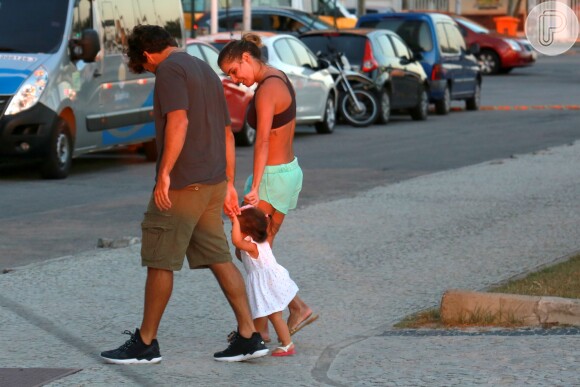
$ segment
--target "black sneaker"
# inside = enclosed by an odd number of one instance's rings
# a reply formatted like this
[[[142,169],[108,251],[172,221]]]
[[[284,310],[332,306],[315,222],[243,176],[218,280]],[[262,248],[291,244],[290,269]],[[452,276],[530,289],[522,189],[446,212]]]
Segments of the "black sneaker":
[[[258,332],[254,332],[251,337],[252,338],[246,339],[238,333],[236,331],[235,334],[229,336],[230,344],[226,350],[214,354],[214,359],[218,361],[237,362],[261,357],[267,355],[269,351],[261,337],[261,336]]]
[[[127,330],[122,333],[130,335],[130,339],[118,348],[113,350],[101,352],[101,356],[107,363],[118,364],[154,364],[159,363],[162,359],[160,352],[158,341],[155,338],[150,345],[147,345],[142,341],[138,327],[134,334]]]

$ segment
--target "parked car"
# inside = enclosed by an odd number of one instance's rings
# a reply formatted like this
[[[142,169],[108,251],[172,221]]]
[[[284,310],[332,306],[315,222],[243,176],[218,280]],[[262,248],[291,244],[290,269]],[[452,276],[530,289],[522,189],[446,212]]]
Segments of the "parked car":
[[[220,51],[226,44],[232,40],[238,40],[242,38],[244,31],[233,31],[229,32],[220,32],[213,34],[201,35],[196,38],[199,41],[205,42],[210,44]],[[252,33],[259,35],[263,39],[272,36],[276,35],[275,33],[263,31],[252,31]]]
[[[393,13],[373,14],[361,16],[358,21],[357,27],[387,29],[396,32],[407,44],[416,55],[421,57],[420,61],[429,79],[429,100],[435,104],[435,109],[438,114],[447,114],[450,110],[451,100],[465,100],[467,110],[478,110],[480,105],[482,76],[478,61],[474,54],[478,53],[477,44],[467,49],[465,41],[455,21],[449,16],[437,13]]]
[[[252,31],[265,31],[277,33],[283,33],[295,35],[312,30],[333,28],[332,26],[313,15],[296,9],[281,7],[253,7],[251,13],[251,27]],[[229,31],[239,31],[243,29],[243,8],[238,7],[218,11],[218,32]],[[205,13],[195,24],[198,35],[210,34],[210,13]]]
[[[187,53],[208,63],[221,79],[232,123],[232,129],[236,140],[236,144],[243,146],[249,146],[254,144],[256,133],[255,129],[248,125],[246,121],[246,116],[247,106],[253,97],[254,93],[253,89],[240,84],[236,84],[227,76],[222,72],[217,63],[219,52],[216,48],[207,43],[192,39],[187,39]]]
[[[379,123],[388,123],[391,111],[402,109],[408,110],[414,120],[426,120],[428,113],[428,81],[424,69],[404,41],[394,32],[381,29],[349,29],[336,31],[312,31],[301,35],[300,39],[314,52],[326,54],[336,50],[346,55],[352,70],[358,71],[372,79],[375,84],[378,95],[380,110],[378,117]]]
[[[336,121],[337,92],[332,75],[328,69],[319,67],[318,59],[306,45],[293,35],[281,34],[262,39],[264,46],[262,50],[265,59],[269,65],[285,72],[293,85],[296,94],[297,114],[296,120],[298,125],[314,125],[318,133],[333,133]]]
[[[509,73],[515,67],[531,66],[535,63],[537,55],[530,43],[524,39],[519,39],[492,31],[486,28],[472,20],[461,16],[452,16],[457,23],[468,46],[476,43],[480,46],[480,51],[478,57],[481,63],[483,74]]]

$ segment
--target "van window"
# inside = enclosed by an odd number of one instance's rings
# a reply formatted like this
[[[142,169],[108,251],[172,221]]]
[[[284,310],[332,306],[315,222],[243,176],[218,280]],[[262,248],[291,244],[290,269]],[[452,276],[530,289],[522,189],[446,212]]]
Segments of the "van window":
[[[17,1],[0,1],[0,52],[25,53],[54,53],[59,49],[63,41],[68,8],[68,0],[37,1],[33,0],[21,0]]]
[[[79,0],[75,5],[73,12],[73,23],[72,34],[71,38],[76,39],[80,39],[82,35],[82,30],[93,28],[92,20],[91,15],[91,4],[90,0]]]
[[[448,23],[447,22],[444,26],[447,36],[451,50],[455,53],[461,53],[462,51],[466,51],[466,48],[464,39],[460,32],[456,26]]]
[[[433,48],[431,32],[427,22],[419,20],[410,20],[398,19],[392,18],[394,19],[385,19],[379,22],[376,26],[377,29],[387,29],[396,32],[407,44],[413,51],[420,51],[427,52],[432,50]]]
[[[447,35],[445,31],[444,26],[442,23],[437,23],[436,27],[436,31],[439,44],[441,52],[445,54],[453,54],[453,52],[448,41]]]

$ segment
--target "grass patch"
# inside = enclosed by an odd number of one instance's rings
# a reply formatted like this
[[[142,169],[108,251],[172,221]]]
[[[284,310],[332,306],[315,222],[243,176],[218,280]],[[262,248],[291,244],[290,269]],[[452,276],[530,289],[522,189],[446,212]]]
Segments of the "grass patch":
[[[580,299],[580,254],[572,257],[568,260],[526,275],[524,277],[515,279],[486,290],[490,292],[535,296],[547,296]],[[518,320],[515,316],[504,316],[496,315],[484,310],[477,310],[473,313],[462,317],[454,326],[468,327],[473,326],[494,326],[498,325],[496,321],[504,320],[501,326],[513,327],[521,326],[523,322]],[[397,328],[407,329],[428,328],[448,328],[441,320],[439,308],[431,308],[408,316],[393,326]]]

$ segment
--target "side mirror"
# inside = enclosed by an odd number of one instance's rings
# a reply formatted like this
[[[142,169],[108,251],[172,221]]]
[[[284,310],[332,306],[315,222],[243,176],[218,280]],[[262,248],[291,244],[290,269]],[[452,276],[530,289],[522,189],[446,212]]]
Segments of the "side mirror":
[[[318,69],[322,70],[323,69],[327,69],[330,65],[328,61],[324,59],[318,58],[317,62],[318,64]]]
[[[470,45],[468,49],[468,53],[478,56],[480,52],[480,46],[478,43],[474,43]]]
[[[100,50],[100,42],[99,37],[97,31],[91,29],[87,29],[82,32],[81,39],[72,39],[69,43],[70,52],[71,60],[75,61],[78,60],[82,60],[88,63],[95,61],[96,57]]]

